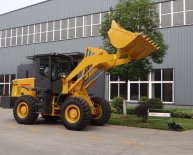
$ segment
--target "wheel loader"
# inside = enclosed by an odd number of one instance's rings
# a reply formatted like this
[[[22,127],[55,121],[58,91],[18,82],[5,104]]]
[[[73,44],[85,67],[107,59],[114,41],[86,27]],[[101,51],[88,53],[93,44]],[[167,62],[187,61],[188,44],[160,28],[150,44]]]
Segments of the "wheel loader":
[[[97,79],[103,72],[98,73],[99,70],[107,71],[113,67],[128,63],[134,60],[138,60],[146,57],[156,51],[158,47],[153,41],[142,33],[134,33],[127,31],[116,23],[115,21],[112,21],[111,29],[107,32],[112,45],[118,50],[115,54],[110,54],[106,51],[98,48],[88,47],[83,58],[78,64],[74,59],[74,57],[65,54],[53,53],[36,55],[29,58],[35,61],[35,78],[30,78],[16,79],[12,81],[12,91],[10,97],[1,97],[1,106],[4,108],[12,108],[14,117],[17,122],[21,124],[33,124],[37,119],[40,113],[44,119],[48,121],[55,121],[60,119],[66,128],[72,130],[82,130],[89,124],[98,125],[100,126],[105,124],[109,119],[111,115],[111,109],[109,104],[105,99],[98,97],[90,97],[87,90],[94,84]],[[98,76],[92,77],[97,74]]]

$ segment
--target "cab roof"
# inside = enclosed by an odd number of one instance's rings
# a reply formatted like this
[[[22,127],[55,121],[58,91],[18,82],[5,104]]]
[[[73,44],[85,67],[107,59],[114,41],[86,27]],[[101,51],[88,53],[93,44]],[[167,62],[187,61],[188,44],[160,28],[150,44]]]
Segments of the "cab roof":
[[[71,60],[76,59],[78,60],[83,58],[84,56],[84,54],[80,52],[72,52],[70,53],[53,53],[39,54],[32,56],[27,56],[27,58],[31,60],[35,60],[36,58],[45,57],[51,57],[49,56],[54,57],[58,57]]]

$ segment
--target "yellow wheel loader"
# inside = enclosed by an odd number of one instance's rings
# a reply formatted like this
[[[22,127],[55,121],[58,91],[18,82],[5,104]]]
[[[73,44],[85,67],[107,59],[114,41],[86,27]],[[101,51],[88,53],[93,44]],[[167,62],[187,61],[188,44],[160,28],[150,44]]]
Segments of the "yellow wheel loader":
[[[21,124],[31,124],[35,122],[39,114],[48,121],[55,121],[61,117],[62,122],[67,129],[74,130],[82,130],[90,123],[94,125],[104,125],[109,119],[111,115],[111,109],[109,104],[105,99],[97,97],[90,97],[87,91],[95,82],[102,73],[98,73],[99,70],[109,71],[108,69],[119,65],[126,64],[133,60],[138,60],[146,57],[158,49],[157,45],[152,41],[141,33],[134,33],[127,31],[116,23],[115,21],[112,21],[112,26],[108,33],[111,43],[118,51],[114,54],[110,54],[104,50],[96,48],[88,47],[83,58],[79,64],[75,61],[74,57],[69,55],[53,53],[49,54],[41,54],[30,57],[27,57],[35,61],[35,77],[31,78],[17,79],[12,81],[12,88],[11,97],[1,97],[1,106],[4,108],[13,108],[13,114],[16,121]],[[94,79],[93,74],[97,75]]]

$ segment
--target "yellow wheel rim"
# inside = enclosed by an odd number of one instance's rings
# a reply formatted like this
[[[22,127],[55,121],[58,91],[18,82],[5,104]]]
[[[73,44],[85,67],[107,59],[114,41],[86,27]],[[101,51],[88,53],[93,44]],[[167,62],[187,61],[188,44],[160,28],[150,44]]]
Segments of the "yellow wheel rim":
[[[65,114],[64,114],[67,121],[71,123],[77,123],[79,121],[80,117],[80,109],[75,105],[69,105],[65,111]]]
[[[102,115],[102,107],[98,104],[95,103],[94,105],[95,109],[95,113],[96,112],[93,116],[93,119],[99,119]]]
[[[28,107],[27,103],[23,102],[19,103],[19,104],[17,108],[17,113],[20,118],[25,118],[28,114]]]

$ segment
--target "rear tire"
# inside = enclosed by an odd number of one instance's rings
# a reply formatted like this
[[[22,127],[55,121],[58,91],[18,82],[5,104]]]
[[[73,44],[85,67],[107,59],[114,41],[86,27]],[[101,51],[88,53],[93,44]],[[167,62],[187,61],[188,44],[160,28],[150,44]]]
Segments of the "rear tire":
[[[109,104],[105,99],[98,97],[94,97],[90,99],[94,102],[94,104],[95,108],[97,113],[94,115],[92,115],[91,124],[94,125],[101,126],[108,122],[109,118],[110,120],[111,114],[111,108]]]
[[[59,118],[59,116],[50,116],[42,114],[41,114],[44,119],[48,122],[56,122]]]
[[[61,113],[61,117],[63,124],[67,129],[71,130],[75,130],[79,131],[83,129],[90,123],[91,117],[91,112],[90,108],[87,103],[86,101],[81,98],[77,97],[72,97],[68,99],[62,104]]]
[[[23,96],[19,97],[14,105],[13,112],[14,117],[17,122],[21,124],[32,124],[37,120],[38,116],[36,103],[36,99],[34,97],[25,95],[26,96]]]

